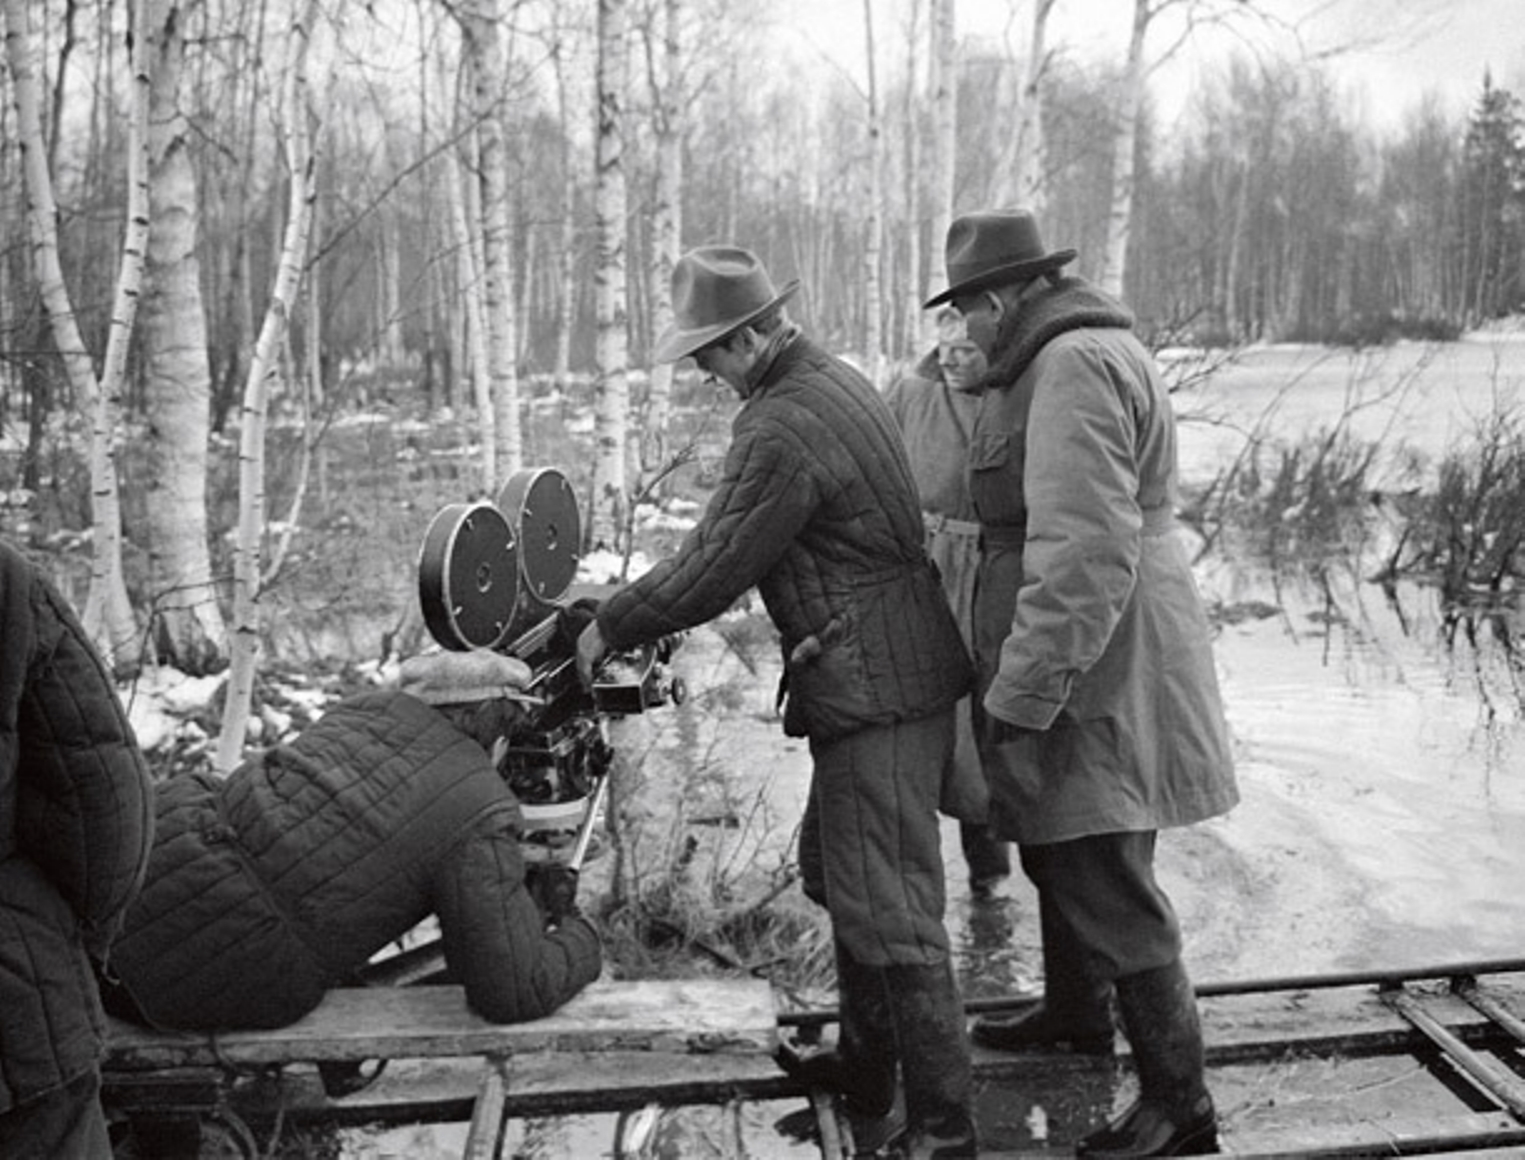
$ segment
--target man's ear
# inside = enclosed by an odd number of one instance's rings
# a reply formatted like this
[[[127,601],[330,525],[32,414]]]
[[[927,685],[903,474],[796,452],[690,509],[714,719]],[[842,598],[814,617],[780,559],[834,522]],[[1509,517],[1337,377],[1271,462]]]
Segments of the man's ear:
[[[1008,309],[1007,302],[1000,293],[993,289],[985,289],[982,293],[989,303],[994,321],[998,323],[1004,316]]]

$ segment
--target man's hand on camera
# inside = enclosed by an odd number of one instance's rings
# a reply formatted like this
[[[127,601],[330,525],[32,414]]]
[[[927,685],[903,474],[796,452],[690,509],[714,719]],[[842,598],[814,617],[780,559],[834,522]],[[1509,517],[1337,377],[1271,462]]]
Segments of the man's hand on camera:
[[[579,878],[578,872],[568,867],[555,864],[531,865],[526,872],[526,886],[545,918],[547,926],[560,926],[568,917],[578,913],[576,900]]]
[[[596,618],[599,603],[595,598],[583,597],[558,610],[556,632],[558,643],[557,647],[568,653],[575,652],[579,637],[588,624]]]
[[[577,641],[577,652],[576,665],[579,678],[584,688],[588,689],[592,687],[594,672],[609,651],[596,620],[591,620],[581,632]]]

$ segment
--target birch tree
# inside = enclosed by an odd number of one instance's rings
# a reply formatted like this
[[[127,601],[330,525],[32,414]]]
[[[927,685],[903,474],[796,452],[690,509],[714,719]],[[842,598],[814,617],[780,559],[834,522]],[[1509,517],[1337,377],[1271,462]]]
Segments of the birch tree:
[[[481,281],[491,375],[497,465],[506,476],[522,468],[523,440],[519,411],[512,270],[512,240],[506,135],[504,130],[506,79],[499,29],[503,19],[497,0],[470,0],[457,10],[472,89],[472,107],[476,127],[482,246]]]
[[[915,358],[922,341],[922,285],[923,248],[921,235],[925,177],[922,168],[924,119],[921,114],[923,94],[918,85],[922,47],[921,0],[911,0],[906,41],[906,76],[902,114],[904,126],[904,178],[905,219],[910,225],[905,234],[907,276],[904,281],[907,299],[901,340]],[[934,257],[939,252],[935,238],[932,243]]]
[[[118,670],[135,670],[141,659],[141,645],[122,570],[122,539],[116,451],[117,429],[128,354],[142,281],[148,231],[147,116],[151,80],[148,69],[146,18],[141,4],[132,6],[131,91],[128,107],[128,202],[107,344],[99,375],[81,334],[60,258],[56,201],[42,114],[43,96],[39,41],[31,19],[44,14],[27,0],[4,0],[3,12],[7,60],[10,67],[35,272],[55,344],[76,402],[91,419],[90,468],[94,545],[90,589],[81,619],[88,633]]]
[[[234,550],[233,630],[230,665],[214,769],[223,777],[232,771],[242,756],[251,706],[261,635],[260,599],[261,545],[265,521],[265,435],[270,377],[275,373],[288,322],[295,307],[308,246],[315,191],[315,159],[310,149],[309,102],[306,61],[318,0],[309,0],[308,6],[292,22],[287,39],[290,49],[283,103],[284,140],[289,176],[287,219],[274,285],[251,362],[242,404],[239,458],[239,513]]]
[[[619,538],[627,504],[625,455],[629,393],[627,369],[626,184],[624,169],[624,105],[628,64],[625,0],[598,0],[597,127],[595,209],[597,243],[596,282],[596,319],[595,451],[590,512],[590,546],[613,550],[620,547]]]
[[[954,0],[930,0],[929,22],[931,43],[929,87],[933,112],[931,138],[927,161],[930,177],[928,198],[932,260],[927,263],[927,280],[920,297],[923,302],[942,286],[945,278],[944,261],[946,238],[953,214],[957,133],[957,53]]]
[[[496,415],[492,397],[491,358],[488,347],[486,321],[482,295],[479,291],[481,276],[476,243],[478,235],[468,196],[470,167],[456,150],[452,155],[452,171],[445,180],[465,321],[467,362],[479,427],[481,483],[484,494],[494,494],[499,482],[497,463]],[[467,141],[463,140],[461,149],[469,148]]]
[[[1117,296],[1123,293],[1127,254],[1134,211],[1136,155],[1148,75],[1174,56],[1199,28],[1211,24],[1221,24],[1243,13],[1258,14],[1245,0],[1135,0],[1117,106],[1110,193],[1102,270],[1098,279],[1102,288]],[[1179,18],[1179,26],[1167,47],[1146,60],[1146,44],[1151,29],[1166,12]]]
[[[189,151],[188,126],[180,102],[185,25],[194,2],[182,6],[174,0],[140,0],[151,15],[150,40],[153,62],[148,140],[152,211],[147,250],[147,287],[142,306],[143,391],[148,422],[143,439],[148,495],[144,516],[152,610],[151,636],[158,659],[197,676],[212,670],[227,653],[226,628],[215,597],[207,534],[207,480],[211,393],[211,376],[198,252],[199,217],[196,180]]]
[[[1018,130],[1015,138],[1016,150],[1013,167],[1013,185],[1016,204],[1030,209],[1041,218],[1045,208],[1046,196],[1044,177],[1046,165],[1042,119],[1044,78],[1048,67],[1047,24],[1057,0],[1032,0],[1033,15],[1018,115]]]
[[[652,220],[652,249],[650,275],[652,343],[674,321],[670,280],[681,250],[682,223],[683,151],[681,116],[686,103],[680,25],[680,0],[662,0],[660,33],[661,63],[656,62],[651,36],[647,36],[647,72],[652,93],[652,116],[656,150]],[[675,366],[667,363],[651,367],[645,427],[641,434],[641,467],[644,473],[658,471],[665,461]]]
[[[577,179],[573,158],[572,135],[565,131],[560,136],[560,155],[562,194],[562,214],[559,225],[560,237],[558,279],[560,290],[556,320],[554,378],[558,389],[564,393],[569,389],[572,333],[575,321],[577,296],[574,280],[575,266]],[[567,30],[558,23],[552,30],[551,59],[554,72],[558,111],[563,127],[572,124],[571,103],[565,58]],[[554,10],[559,17],[562,10],[558,4]]]
[[[877,385],[880,381],[883,352],[883,296],[882,273],[883,217],[883,139],[879,103],[872,0],[864,0],[864,17],[867,69],[867,127],[869,151],[864,253],[863,257],[867,356],[866,364],[869,380]]]

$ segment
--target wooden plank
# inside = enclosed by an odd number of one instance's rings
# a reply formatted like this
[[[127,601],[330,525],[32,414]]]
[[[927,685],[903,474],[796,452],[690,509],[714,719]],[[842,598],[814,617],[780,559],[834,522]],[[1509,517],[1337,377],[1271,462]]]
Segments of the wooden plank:
[[[1525,1128],[1504,1113],[1460,1113],[1453,1116],[1389,1117],[1364,1119],[1343,1123],[1324,1121],[1266,1131],[1236,1131],[1230,1122],[1220,1132],[1224,1153],[1261,1160],[1290,1160],[1294,1157],[1325,1156],[1419,1155],[1477,1147],[1518,1149],[1525,1141]]]
[[[497,1160],[504,1128],[506,1083],[501,1059],[490,1059],[482,1071],[462,1160]]]
[[[332,990],[318,1009],[291,1026],[277,1030],[216,1033],[158,1032],[113,1020],[109,1030],[106,1067],[125,1069],[219,1065],[248,1066],[299,1061],[353,1060],[501,1054],[541,1050],[647,1050],[698,1053],[772,1053],[777,1021],[770,986],[763,980],[711,980],[595,982],[550,1017],[519,1024],[494,1024],[470,1012],[460,987],[346,988]]]

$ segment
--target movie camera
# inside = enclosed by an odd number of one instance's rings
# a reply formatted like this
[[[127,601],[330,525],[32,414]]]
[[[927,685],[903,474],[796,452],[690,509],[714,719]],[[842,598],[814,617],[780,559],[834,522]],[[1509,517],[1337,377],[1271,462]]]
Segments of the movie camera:
[[[501,770],[519,800],[526,825],[525,855],[532,860],[555,860],[578,870],[585,857],[605,794],[613,755],[606,720],[684,700],[684,682],[670,672],[669,661],[681,638],[673,636],[638,650],[611,653],[595,674],[591,689],[584,689],[576,671],[576,631],[591,613],[570,595],[580,560],[581,524],[576,497],[565,475],[554,467],[527,468],[510,476],[494,501],[447,504],[431,520],[418,558],[418,587],[425,624],[436,643],[449,650],[491,649],[523,660],[533,672],[529,685],[515,697],[529,710],[525,722],[510,735]]]

